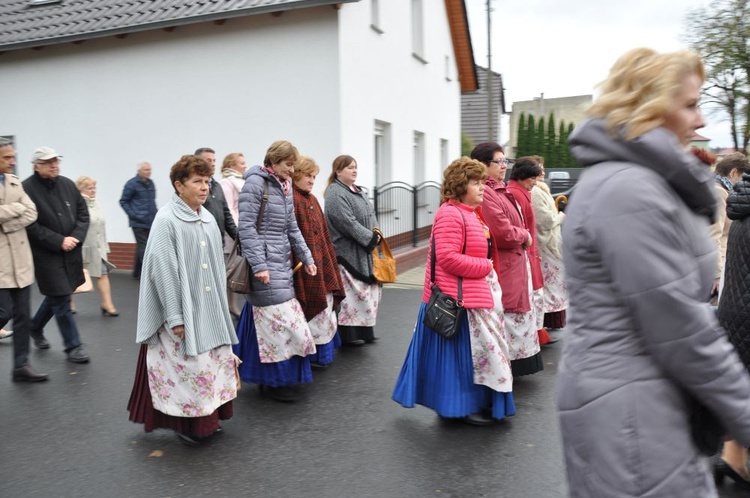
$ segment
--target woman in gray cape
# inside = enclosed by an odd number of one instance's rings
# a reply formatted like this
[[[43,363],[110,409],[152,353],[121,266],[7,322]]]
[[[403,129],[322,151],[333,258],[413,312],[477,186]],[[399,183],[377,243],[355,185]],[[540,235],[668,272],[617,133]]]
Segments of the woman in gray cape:
[[[134,385],[128,407],[131,421],[144,424],[147,433],[159,428],[173,429],[185,444],[198,445],[206,438],[221,431],[218,420],[232,418],[232,400],[237,396],[236,363],[231,346],[237,339],[229,313],[226,292],[226,275],[220,231],[212,214],[202,207],[207,197],[211,169],[205,159],[192,155],[185,155],[171,168],[170,179],[175,191],[170,203],[160,209],[152,226],[146,250],[141,274],[136,342],[141,344]]]

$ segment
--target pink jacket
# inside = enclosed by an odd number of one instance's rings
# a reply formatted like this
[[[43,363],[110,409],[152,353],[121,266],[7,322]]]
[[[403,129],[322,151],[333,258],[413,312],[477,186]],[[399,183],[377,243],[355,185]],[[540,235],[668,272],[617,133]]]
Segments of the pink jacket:
[[[544,283],[539,253],[536,229],[536,220],[531,201],[531,192],[516,181],[512,180],[508,184],[508,190],[519,204],[524,218],[524,224],[531,234],[533,242],[529,248],[528,253],[532,274],[532,286],[535,291],[544,287]]]
[[[494,251],[493,260],[502,291],[503,306],[506,312],[517,313],[524,313],[530,311],[531,307],[529,296],[528,280],[529,276],[526,263],[526,250],[523,246],[529,236],[529,232],[524,225],[522,215],[514,198],[507,190],[504,184],[497,181],[493,178],[488,178],[485,184],[484,198],[482,208],[494,241]]]
[[[488,243],[482,223],[477,216],[482,217],[481,208],[474,209],[464,204],[450,200],[441,205],[435,216],[432,229],[432,235],[435,239],[436,253],[436,282],[441,291],[457,299],[457,285],[459,276],[463,277],[462,286],[463,305],[467,308],[494,308],[494,303],[489,286],[485,278],[493,269],[491,261],[488,257]],[[423,302],[428,302],[431,294],[430,271],[431,246],[427,258],[423,296]],[[465,254],[461,254],[464,241],[464,227],[465,225],[466,245]]]

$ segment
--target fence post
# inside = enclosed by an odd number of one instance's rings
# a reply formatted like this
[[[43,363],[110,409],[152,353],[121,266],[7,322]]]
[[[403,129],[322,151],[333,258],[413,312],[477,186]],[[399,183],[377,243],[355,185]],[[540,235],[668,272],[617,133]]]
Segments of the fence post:
[[[418,244],[418,233],[419,229],[418,224],[418,201],[419,187],[414,185],[413,190],[413,238],[413,247],[416,247]]]
[[[373,199],[374,209],[376,216],[376,220],[378,219],[379,215],[379,202],[378,187],[374,185],[373,190]]]

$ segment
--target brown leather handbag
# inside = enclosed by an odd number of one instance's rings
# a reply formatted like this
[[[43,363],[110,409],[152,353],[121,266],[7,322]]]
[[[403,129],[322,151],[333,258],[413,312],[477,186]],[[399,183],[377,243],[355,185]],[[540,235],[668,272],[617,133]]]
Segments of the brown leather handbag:
[[[227,282],[227,286],[232,292],[240,294],[248,294],[252,291],[251,281],[252,270],[247,260],[243,255],[239,235],[238,235],[234,242],[231,252],[227,256],[226,266]],[[268,199],[268,182],[266,179],[265,183],[260,207],[256,224],[257,231],[260,231],[264,212]]]
[[[374,230],[380,237],[380,252],[377,246],[372,250],[373,264],[373,273],[378,283],[393,283],[397,281],[396,268],[396,261],[392,254],[385,238],[379,228]]]

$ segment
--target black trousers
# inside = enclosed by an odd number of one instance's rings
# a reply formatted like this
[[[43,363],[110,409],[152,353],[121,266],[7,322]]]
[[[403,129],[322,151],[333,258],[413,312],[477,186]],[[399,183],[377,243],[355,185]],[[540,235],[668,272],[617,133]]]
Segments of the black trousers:
[[[135,237],[137,246],[136,251],[132,276],[136,278],[140,278],[143,260],[150,231],[150,228],[137,228],[133,227],[132,229]]]
[[[3,328],[12,318],[14,322],[13,326],[14,332],[12,337],[14,354],[14,368],[18,368],[22,367],[28,363],[28,359],[30,344],[29,336],[30,318],[30,292],[31,286],[27,286],[23,288],[0,289],[0,328]]]

